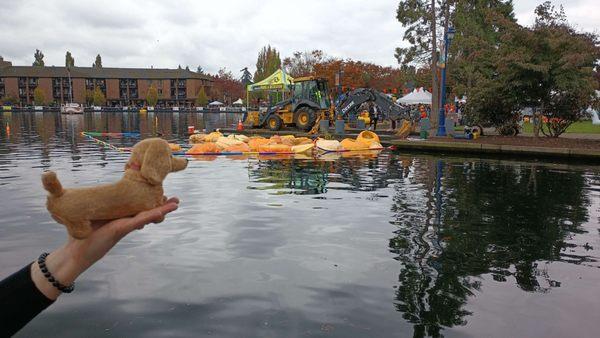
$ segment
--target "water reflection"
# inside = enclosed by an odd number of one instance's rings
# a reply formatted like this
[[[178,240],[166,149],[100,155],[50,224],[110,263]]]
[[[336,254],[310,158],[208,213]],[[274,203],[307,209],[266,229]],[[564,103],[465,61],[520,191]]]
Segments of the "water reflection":
[[[423,192],[416,198],[401,184],[396,187],[393,223],[398,226],[395,237],[390,240],[390,250],[402,264],[396,296],[396,306],[406,320],[414,324],[414,336],[439,336],[442,328],[465,324],[470,313],[466,308],[467,301],[482,286],[478,276],[490,274],[496,282],[506,282],[512,277],[520,289],[530,292],[549,292],[551,288],[560,287],[561,283],[550,275],[544,262],[561,261],[577,264],[585,262],[597,262],[596,258],[582,252],[570,253],[568,249],[574,246],[568,242],[574,235],[584,233],[581,225],[588,220],[589,199],[585,193],[586,179],[579,172],[559,171],[536,165],[511,166],[486,162],[445,163],[438,160],[433,193]],[[431,206],[435,206],[433,212],[429,211]],[[438,214],[442,217],[437,221]]]
[[[115,255],[94,274],[86,275],[80,295],[33,323],[23,335],[97,336],[113,334],[118,336],[203,335],[232,336],[403,336],[480,335],[512,336],[496,326],[515,309],[508,299],[525,295],[543,297],[547,305],[525,304],[522,311],[536,314],[515,319],[510,324],[543,335],[534,319],[541,318],[560,335],[584,336],[590,333],[584,322],[593,322],[600,307],[594,299],[570,320],[552,321],[561,305],[597,294],[600,202],[600,170],[596,167],[443,157],[385,152],[378,154],[333,154],[318,160],[276,156],[243,158],[203,157],[180,175],[172,176],[167,186],[187,203],[166,227],[157,227],[116,248]],[[24,256],[61,243],[63,230],[48,224],[38,172],[47,168],[78,173],[65,177],[66,184],[95,184],[120,173],[127,155],[104,149],[80,136],[80,131],[139,132],[144,136],[159,136],[185,143],[188,124],[201,130],[203,122],[201,114],[139,114],[92,113],[76,116],[43,113],[21,114],[4,113],[0,118],[0,191],[4,199],[0,217],[0,251],[4,254],[0,270],[4,275],[20,265]],[[116,146],[131,146],[137,138],[110,138]],[[485,300],[490,294],[498,298],[490,312]],[[588,281],[568,278],[574,271]],[[135,279],[135,288],[126,288]]]

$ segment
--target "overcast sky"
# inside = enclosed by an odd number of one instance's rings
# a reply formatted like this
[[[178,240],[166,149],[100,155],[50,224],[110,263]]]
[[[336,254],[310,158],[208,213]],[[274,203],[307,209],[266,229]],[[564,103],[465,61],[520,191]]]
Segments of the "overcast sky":
[[[402,44],[402,28],[395,18],[397,0],[291,0],[230,0],[208,1],[180,0],[0,0],[0,55],[18,65],[31,65],[36,47],[43,51],[46,65],[64,65],[65,52],[70,49],[78,66],[91,66],[97,53],[101,53],[104,67],[148,67],[173,68],[180,64],[195,70],[199,64],[208,72],[215,72],[221,67],[226,67],[238,76],[240,69],[248,65],[253,71],[258,51],[263,45],[270,44],[280,51],[282,58],[296,52],[321,48],[327,55],[372,62],[382,65],[395,65],[394,48]],[[561,0],[553,3],[563,3],[570,22],[587,31],[600,31],[600,0]],[[515,11],[520,24],[533,23],[533,9],[543,0],[515,0]]]

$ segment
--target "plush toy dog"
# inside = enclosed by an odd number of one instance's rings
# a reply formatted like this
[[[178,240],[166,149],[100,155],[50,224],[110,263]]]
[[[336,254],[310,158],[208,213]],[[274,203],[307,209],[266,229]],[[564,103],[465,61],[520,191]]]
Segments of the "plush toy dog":
[[[70,235],[75,238],[80,239],[88,237],[92,231],[91,221],[105,221],[134,215],[138,213],[164,204],[166,200],[163,190],[162,183],[168,173],[183,170],[187,165],[187,159],[173,157],[168,142],[159,138],[149,138],[139,142],[133,147],[130,159],[125,166],[125,172],[121,180],[115,183],[93,187],[67,189],[63,189],[55,173],[50,171],[42,175],[43,186],[50,193],[47,199],[47,208],[54,219],[58,222],[65,225]]]

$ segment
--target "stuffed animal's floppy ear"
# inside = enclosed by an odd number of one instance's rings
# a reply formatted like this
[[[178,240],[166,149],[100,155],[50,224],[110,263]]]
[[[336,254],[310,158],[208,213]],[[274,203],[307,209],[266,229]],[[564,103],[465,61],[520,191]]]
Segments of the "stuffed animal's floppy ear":
[[[161,184],[165,177],[171,170],[171,151],[166,141],[159,139],[155,139],[148,145],[144,153],[140,171],[141,175],[149,181],[153,185],[157,185]]]

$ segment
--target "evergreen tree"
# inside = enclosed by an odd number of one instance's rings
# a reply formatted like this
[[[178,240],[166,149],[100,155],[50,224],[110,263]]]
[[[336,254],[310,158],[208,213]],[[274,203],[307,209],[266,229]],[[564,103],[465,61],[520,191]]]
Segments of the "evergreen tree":
[[[67,67],[71,68],[75,66],[75,61],[70,51],[68,51],[66,52],[65,61],[65,67]]]
[[[249,71],[247,67],[246,67],[241,70],[242,74],[240,81],[241,81],[244,86],[244,87],[248,85],[253,83],[252,80],[252,75]]]
[[[36,51],[34,54],[34,58],[35,60],[32,65],[35,66],[44,67],[44,60],[43,62],[44,54],[38,49],[36,49]]]
[[[281,68],[281,61],[279,53],[274,47],[273,49],[270,45],[263,48],[259,53],[257,60],[256,67],[256,71],[254,74],[254,82],[258,82],[268,77],[277,70]]]
[[[437,65],[439,52],[437,47],[438,31],[438,27],[444,26],[445,30],[450,24],[450,19],[451,12],[450,7],[454,1],[428,0],[400,0],[397,12],[397,19],[405,28],[403,39],[409,42],[410,46],[406,48],[397,48],[395,56],[402,65],[407,65],[413,63],[430,65],[432,77],[431,85],[432,91],[432,113],[431,118],[433,127],[437,126],[437,113],[439,106],[439,86],[438,69]]]
[[[95,61],[92,67],[95,68],[102,68],[102,60],[100,55],[99,53],[96,57]]]
[[[512,0],[484,0],[470,1],[458,0],[454,11],[453,24],[456,30],[456,34],[450,49],[448,81],[455,95],[470,97],[472,90],[481,86],[480,82],[492,77],[494,73],[492,65],[495,57],[496,46],[500,43],[500,38],[506,31],[508,26],[514,25],[516,21],[513,10]]]

